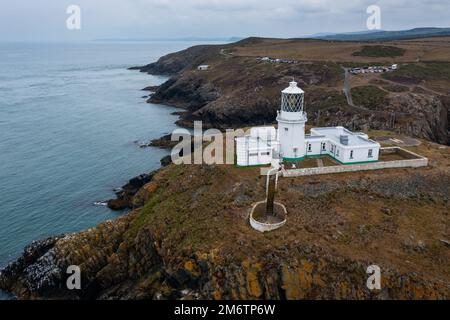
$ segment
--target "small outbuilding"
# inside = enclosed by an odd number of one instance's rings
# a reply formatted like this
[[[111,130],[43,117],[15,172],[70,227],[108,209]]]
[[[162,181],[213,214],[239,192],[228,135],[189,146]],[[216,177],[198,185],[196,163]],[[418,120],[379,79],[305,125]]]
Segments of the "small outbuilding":
[[[251,129],[250,134],[242,137],[237,137],[236,140],[237,166],[249,166],[266,164],[270,164],[272,160],[272,150],[278,148],[277,133],[276,129],[273,127],[255,127]]]
[[[209,65],[199,65],[197,68],[197,70],[201,71],[205,71],[209,69]]]
[[[378,161],[380,148],[380,144],[368,138],[367,134],[358,132],[353,132],[343,127],[339,126],[337,127],[311,128],[311,134],[305,137],[306,143],[306,156],[312,156],[327,155],[333,158],[343,164],[351,164],[373,162]]]

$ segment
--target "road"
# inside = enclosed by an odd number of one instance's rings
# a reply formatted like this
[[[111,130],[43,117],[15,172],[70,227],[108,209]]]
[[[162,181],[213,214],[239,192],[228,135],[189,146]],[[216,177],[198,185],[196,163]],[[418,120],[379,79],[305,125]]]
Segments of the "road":
[[[353,103],[351,92],[350,93],[351,89],[349,78],[349,72],[347,68],[342,67],[342,68],[344,71],[344,86],[343,90],[347,100],[348,105],[352,107],[356,107],[355,106]]]
[[[373,113],[377,111],[375,111],[361,106],[354,105],[351,93],[350,77],[350,73],[348,69],[342,66],[341,67],[344,71],[344,86],[343,91],[346,97],[348,105],[352,107],[361,111],[368,111]]]

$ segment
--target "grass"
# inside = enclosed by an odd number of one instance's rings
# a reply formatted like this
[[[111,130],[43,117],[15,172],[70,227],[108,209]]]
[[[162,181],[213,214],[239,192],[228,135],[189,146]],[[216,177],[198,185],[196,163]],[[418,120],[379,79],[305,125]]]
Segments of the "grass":
[[[323,164],[326,167],[339,165],[341,165],[329,156],[323,156],[325,157],[321,157]]]
[[[249,254],[256,256],[284,247],[294,239],[304,243],[317,243],[321,246],[335,250],[340,255],[356,259],[364,259],[389,262],[398,269],[405,265],[402,261],[415,258],[402,250],[401,243],[412,234],[430,246],[430,257],[418,257],[417,269],[425,270],[434,264],[434,259],[446,253],[436,243],[436,249],[430,245],[440,240],[437,235],[445,229],[442,223],[447,208],[440,204],[433,204],[383,195],[384,184],[388,187],[393,175],[400,181],[423,169],[410,169],[407,174],[402,170],[350,173],[343,175],[330,175],[280,179],[276,200],[286,205],[288,212],[288,224],[274,233],[260,234],[249,228],[247,216],[253,202],[264,200],[265,178],[260,176],[258,168],[235,168],[231,166],[171,166],[157,174],[155,181],[160,187],[149,199],[146,205],[135,213],[128,241],[134,241],[139,230],[148,228],[160,242],[167,260],[183,263],[195,253],[214,253],[217,248],[217,259],[228,257],[235,259],[247,258]],[[361,187],[354,188],[352,183],[360,184],[360,180],[366,178],[379,187],[369,192]],[[388,242],[395,252],[367,251],[368,244],[383,248]],[[317,166],[317,158],[305,158],[296,168]],[[322,159],[325,166],[338,165],[325,155]],[[394,134],[388,132],[370,130],[370,136]],[[388,217],[379,209],[388,207],[393,213]],[[426,146],[422,145],[415,151],[425,155]],[[442,274],[443,262],[433,268]],[[439,157],[435,150],[427,150],[431,157]],[[245,201],[235,202],[235,198],[245,196]],[[429,214],[427,206],[436,210]],[[449,161],[441,156],[443,162]]]
[[[392,153],[394,154],[380,154],[379,159],[379,161],[391,161],[404,160],[408,160],[408,158],[406,158],[401,155],[397,153]]]
[[[347,104],[346,98],[342,91],[336,91],[338,90],[330,91],[332,90],[326,91],[322,88],[312,88],[308,91],[308,95],[305,97],[306,101],[306,105],[309,110],[325,110],[332,107],[344,106],[348,105]]]
[[[397,77],[402,77],[415,79],[426,80],[450,80],[450,62],[426,62],[424,63],[414,63],[403,65],[395,72],[391,73],[384,74],[383,77],[387,79],[391,79]]]
[[[377,87],[373,86],[362,86],[356,87],[351,89],[354,104],[360,106],[373,110],[375,110],[380,108],[387,104],[387,93]]]
[[[297,168],[313,168],[317,167],[317,158],[313,157],[314,158],[306,158],[303,160],[299,162]]]
[[[305,159],[298,161],[285,161],[285,168],[288,169],[293,169],[291,164],[294,164],[296,169],[310,168],[314,168],[318,167],[318,159],[321,159],[324,166],[326,167],[331,166],[335,166],[340,165],[340,164],[329,156],[324,154],[324,155],[320,156],[316,156],[306,157]]]
[[[405,49],[393,46],[385,46],[379,45],[377,46],[363,46],[363,48],[359,51],[355,52],[352,54],[353,56],[372,57],[395,57],[402,56],[404,55],[406,51]]]
[[[403,92],[408,92],[409,90],[410,89],[406,86],[398,85],[385,85],[387,86],[382,86],[382,88],[390,92],[398,93]]]

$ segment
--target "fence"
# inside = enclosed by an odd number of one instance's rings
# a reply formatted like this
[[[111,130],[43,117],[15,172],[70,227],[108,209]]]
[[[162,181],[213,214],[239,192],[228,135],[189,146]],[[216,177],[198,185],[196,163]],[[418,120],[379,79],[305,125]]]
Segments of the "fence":
[[[428,159],[410,151],[398,147],[380,148],[381,153],[389,154],[396,153],[407,159],[403,160],[384,161],[362,164],[339,165],[326,167],[320,167],[297,169],[282,170],[283,177],[292,177],[339,173],[372,170],[378,170],[392,168],[405,168],[410,167],[414,168],[421,167],[426,167],[428,164]]]

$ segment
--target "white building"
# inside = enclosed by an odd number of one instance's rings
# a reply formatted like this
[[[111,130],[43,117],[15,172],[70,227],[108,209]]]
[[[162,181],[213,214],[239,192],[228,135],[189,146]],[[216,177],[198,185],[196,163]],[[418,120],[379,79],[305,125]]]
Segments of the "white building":
[[[197,68],[197,70],[201,71],[205,71],[209,69],[209,65],[199,65]]]
[[[343,164],[350,164],[372,162],[378,161],[380,146],[380,144],[374,141],[369,139],[367,135],[363,133],[355,133],[348,130],[343,127],[339,127],[311,128],[311,134],[306,136],[306,155],[307,157],[327,155],[333,158]]]
[[[307,157],[330,156],[342,164],[350,164],[372,162],[378,161],[380,144],[370,139],[363,133],[355,133],[341,127],[312,128],[309,135],[305,135],[305,125],[307,121],[307,115],[304,109],[304,91],[298,87],[296,82],[292,81],[288,87],[282,91],[281,108],[277,115],[278,130],[273,127],[258,127],[250,129],[250,134],[243,137],[236,138],[237,159],[236,164],[240,166],[265,165],[271,163],[272,154],[274,150],[280,153],[284,161],[299,161]]]
[[[270,164],[272,159],[272,153],[273,149],[277,150],[279,146],[278,147],[277,133],[275,127],[256,127],[250,129],[250,134],[245,136],[236,138],[236,148],[237,160],[236,164],[239,166],[249,166]]]

